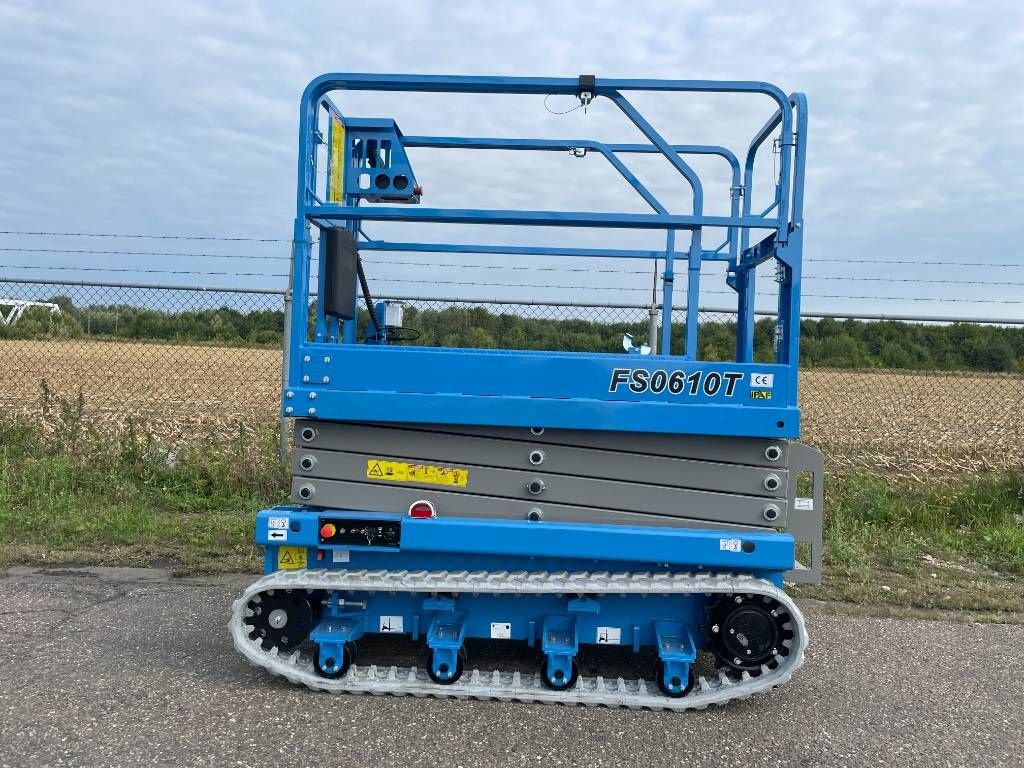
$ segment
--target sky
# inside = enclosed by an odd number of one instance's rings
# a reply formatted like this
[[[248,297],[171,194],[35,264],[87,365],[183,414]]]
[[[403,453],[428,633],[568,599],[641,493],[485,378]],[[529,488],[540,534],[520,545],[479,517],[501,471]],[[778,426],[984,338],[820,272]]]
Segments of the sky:
[[[807,310],[1024,318],[1024,166],[1024,4],[1017,2],[551,2],[394,2],[385,11],[366,3],[0,1],[0,231],[258,238],[267,242],[0,234],[0,275],[278,288],[284,284],[294,202],[298,98],[307,81],[324,72],[363,72],[764,80],[807,95],[809,106],[804,305]],[[410,156],[427,205],[641,212],[645,205],[597,156],[574,159],[565,153],[514,153],[413,150]],[[650,265],[622,261],[373,254],[366,259],[376,291],[391,294],[633,303],[650,296]],[[572,99],[338,93],[338,107],[351,116],[395,117],[405,134],[583,138],[636,142],[637,131],[607,101],[560,116]],[[643,95],[634,103],[671,142],[725,144],[740,154],[774,107],[765,97]],[[482,227],[368,227],[373,238],[659,247],[660,236],[606,231],[480,231]],[[628,163],[674,213],[689,213],[690,192],[660,157],[628,158]],[[705,180],[708,214],[728,212],[728,175],[725,163],[708,157],[692,163]],[[708,267],[701,304],[721,308],[734,302],[718,268]],[[768,195],[775,157],[762,153],[754,207]],[[759,279],[763,307],[771,303],[771,275]]]

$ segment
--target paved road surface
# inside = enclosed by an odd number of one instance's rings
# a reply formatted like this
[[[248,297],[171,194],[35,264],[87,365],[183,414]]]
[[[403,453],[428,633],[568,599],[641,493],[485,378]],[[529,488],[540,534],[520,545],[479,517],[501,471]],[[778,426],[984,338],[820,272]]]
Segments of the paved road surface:
[[[389,766],[412,767],[615,766],[995,766],[1024,764],[1024,626],[976,625],[836,616],[822,606],[807,606],[811,643],[807,662],[790,684],[767,695],[708,711],[679,714],[409,698],[333,696],[292,687],[248,665],[234,653],[224,627],[231,601],[244,580],[174,581],[158,570],[68,570],[43,573],[14,568],[0,583],[6,607],[0,608],[0,766]]]

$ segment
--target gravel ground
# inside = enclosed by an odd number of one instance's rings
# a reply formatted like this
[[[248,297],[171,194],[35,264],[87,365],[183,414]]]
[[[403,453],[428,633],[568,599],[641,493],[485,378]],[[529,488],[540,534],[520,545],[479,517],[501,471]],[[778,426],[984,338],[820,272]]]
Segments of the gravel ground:
[[[7,602],[0,614],[0,766],[438,766],[685,766],[1019,766],[1024,764],[1024,678],[1018,672],[1024,627],[849,617],[815,604],[805,606],[811,638],[807,662],[788,685],[767,695],[713,710],[676,714],[486,702],[318,694],[285,684],[248,665],[234,652],[225,627],[232,599],[249,577],[174,581],[158,570],[72,569],[44,572],[17,567],[0,580]]]

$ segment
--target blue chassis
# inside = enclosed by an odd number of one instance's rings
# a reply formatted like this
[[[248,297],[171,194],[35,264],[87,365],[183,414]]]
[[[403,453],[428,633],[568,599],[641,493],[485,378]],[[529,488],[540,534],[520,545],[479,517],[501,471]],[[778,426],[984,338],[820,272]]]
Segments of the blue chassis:
[[[586,140],[403,136],[392,122],[345,118],[327,95],[338,90],[577,95],[577,79],[331,74],[310,82],[301,101],[297,199],[283,414],[305,418],[619,430],[787,438],[798,437],[797,372],[807,105],[803,94],[788,96],[772,85],[755,82],[597,80],[593,96],[611,100],[650,143],[610,144]],[[472,253],[482,255],[654,259],[663,263],[661,350],[671,353],[675,262],[685,262],[686,298],[684,353],[647,356],[407,347],[357,343],[355,322],[328,318],[319,305],[311,338],[307,333],[312,253],[311,228],[346,227],[359,238],[362,251]],[[287,547],[304,547],[310,568],[334,569],[681,572],[728,571],[752,574],[781,587],[783,573],[794,566],[794,538],[779,532],[756,533],[513,521],[432,519],[286,506],[259,513],[255,541],[265,547],[265,572],[277,571],[280,540],[268,538],[269,517],[288,517]],[[467,637],[493,637],[493,621],[509,624],[508,639],[541,644],[549,680],[570,680],[579,643],[600,643],[599,633],[616,628],[622,645],[658,647],[664,690],[680,694],[703,637],[706,596],[440,596],[360,593],[328,596],[321,620],[309,637],[319,645],[325,672],[340,671],[347,642],[380,629],[381,617],[402,616],[403,633],[425,638],[432,651],[431,672],[441,682],[456,675],[459,650]],[[391,130],[403,163],[409,147],[595,152],[609,162],[653,210],[650,214],[426,208],[417,206],[365,205],[346,183],[343,195],[317,194],[317,147],[329,142],[318,128],[321,112],[354,130]],[[778,108],[750,142],[744,164],[722,146],[670,145],[623,95],[628,91],[741,93],[768,96]],[[665,250],[644,250],[371,241],[362,230],[367,220],[536,226],[656,229],[665,232]],[[727,284],[737,292],[736,363],[713,363],[697,360],[700,266],[705,260],[728,263]],[[402,521],[400,548],[346,547],[345,562],[335,562],[335,548],[319,544],[318,531],[322,516]],[[754,276],[759,265],[773,258],[779,263],[778,338],[774,363],[754,363]],[[692,213],[672,214],[630,171],[619,155],[661,153],[692,189]],[[705,216],[701,180],[682,157],[693,154],[721,155],[731,166],[730,216]],[[751,213],[755,154],[779,129],[779,173],[773,200],[761,213]],[[637,391],[609,383],[638,367],[698,383],[681,391]],[[730,397],[700,387],[709,374],[738,378]],[[772,375],[771,398],[754,398],[754,375]],[[703,229],[724,231],[724,241],[713,250],[702,247]],[[689,250],[676,251],[676,232],[691,232]],[[741,539],[738,552],[722,543]]]
[[[256,542],[265,548],[264,572],[277,571],[280,545],[304,548],[308,568],[428,571],[589,571],[671,573],[706,571],[740,572],[758,576],[781,588],[783,573],[794,565],[794,539],[785,534],[463,519],[415,519],[394,515],[282,505],[257,515]],[[320,622],[309,637],[318,644],[328,672],[341,669],[345,644],[384,629],[382,622],[401,616],[401,632],[418,641],[424,635],[431,654],[431,670],[439,681],[456,675],[459,652],[466,638],[493,638],[493,622],[510,625],[502,638],[526,643],[544,652],[549,680],[571,680],[575,656],[581,643],[600,644],[609,627],[620,634],[616,645],[659,648],[664,686],[669,690],[681,690],[704,639],[701,628],[710,598],[702,595],[606,595],[602,596],[461,594],[455,597],[420,594],[355,592],[329,595]],[[318,536],[322,521],[344,519],[400,521],[402,538],[397,548],[322,545]],[[286,540],[279,540],[281,528],[269,529],[270,518],[286,519]],[[335,562],[336,553],[343,553],[343,562]]]

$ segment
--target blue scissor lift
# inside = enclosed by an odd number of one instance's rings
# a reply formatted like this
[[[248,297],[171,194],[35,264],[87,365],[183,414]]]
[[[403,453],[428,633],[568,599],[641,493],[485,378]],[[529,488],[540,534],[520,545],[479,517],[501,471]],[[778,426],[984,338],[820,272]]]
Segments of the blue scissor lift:
[[[292,503],[259,513],[255,538],[265,549],[265,575],[238,599],[231,627],[238,649],[254,663],[313,688],[679,708],[724,702],[784,682],[802,660],[806,637],[800,612],[783,590],[783,581],[820,579],[822,466],[820,454],[798,443],[797,367],[807,107],[804,97],[758,82],[336,74],[311,81],[301,100],[297,198],[283,411],[295,421]],[[660,355],[423,347],[410,343],[396,303],[373,302],[362,256],[386,261],[388,252],[459,253],[490,259],[525,256],[655,260],[662,269]],[[652,209],[647,213],[428,208],[406,151],[413,148],[554,151],[601,155]],[[349,117],[329,97],[338,91],[558,96],[613,103],[647,142],[609,143],[591,140],[405,135],[393,119]],[[727,93],[772,99],[776,109],[750,143],[743,163],[723,146],[669,144],[626,97],[637,92],[664,94]],[[367,222],[577,227],[660,231],[663,250],[370,240],[364,233]],[[736,298],[736,346],[731,362],[698,359],[701,265],[722,261]],[[617,645],[657,651],[656,690],[638,681],[580,676],[577,655],[581,645]],[[392,633],[424,642],[430,656],[425,670],[357,665],[354,642],[364,635]],[[754,361],[754,271],[773,260],[779,293],[774,361]],[[539,672],[467,670],[464,649],[469,638],[524,643],[540,654]],[[626,160],[638,154],[659,155],[692,191],[692,212],[674,214],[631,172]],[[706,216],[702,181],[686,159],[693,155],[718,155],[730,165],[729,216]],[[777,177],[770,205],[758,214],[750,210],[757,150],[771,139],[777,146]],[[673,354],[672,306],[677,275],[686,281],[682,354]],[[701,650],[716,671],[696,675]],[[676,249],[688,232],[689,248]]]

